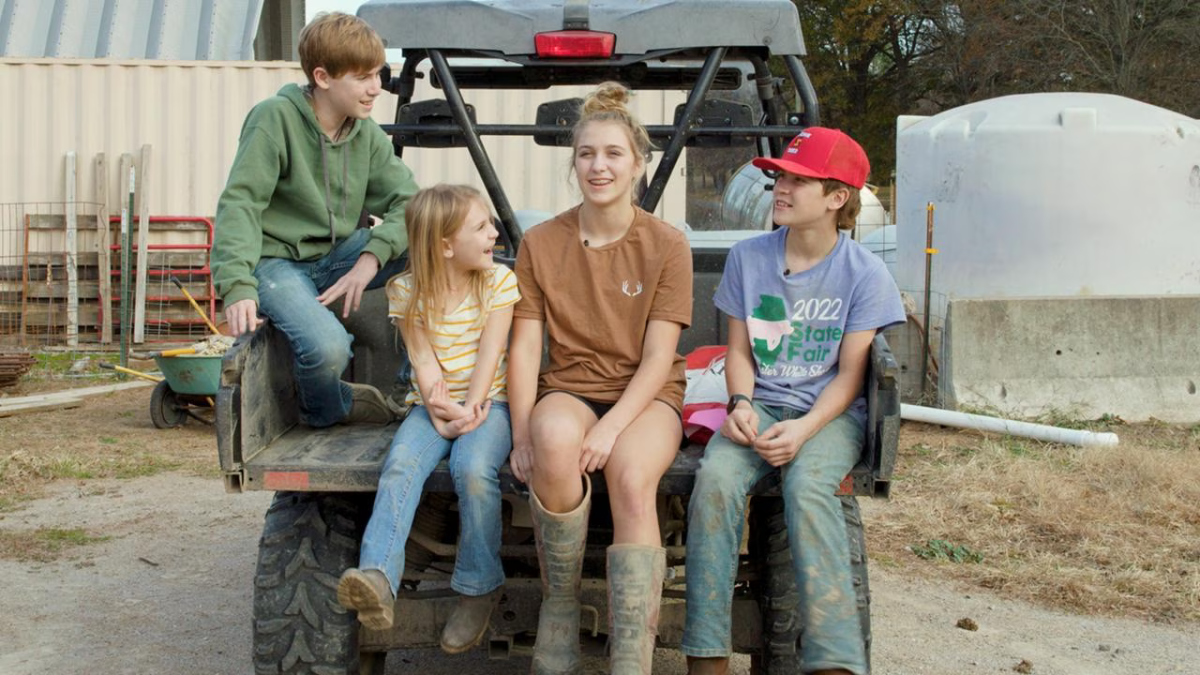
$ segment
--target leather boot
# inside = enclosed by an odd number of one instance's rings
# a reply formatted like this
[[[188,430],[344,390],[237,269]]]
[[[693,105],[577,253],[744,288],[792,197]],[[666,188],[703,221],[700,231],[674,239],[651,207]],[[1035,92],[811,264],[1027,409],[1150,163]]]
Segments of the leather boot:
[[[340,578],[337,588],[337,597],[339,604],[348,609],[356,610],[360,623],[372,630],[380,631],[391,629],[393,622],[393,613],[395,599],[389,582],[384,574],[378,570],[372,569],[361,570],[357,568],[351,568],[346,570]]]
[[[717,657],[713,658],[688,656],[686,659],[688,668],[688,675],[727,675],[728,671],[729,659],[726,657]]]
[[[584,474],[584,494],[582,502],[569,513],[552,513],[543,508],[534,491],[529,492],[542,582],[542,597],[531,672],[535,675],[573,675],[582,672],[582,666],[579,634],[581,606],[579,596],[583,555],[591,502],[591,479]]]
[[[481,640],[489,625],[491,614],[502,592],[502,588],[498,588],[488,593],[477,596],[460,595],[452,615],[444,626],[440,641],[441,650],[449,654],[456,654],[464,652],[476,646]]]
[[[614,675],[649,675],[652,670],[653,656],[658,630],[659,609],[666,566],[666,550],[660,547],[631,544],[615,544],[607,549],[607,574],[608,580],[610,672]]]

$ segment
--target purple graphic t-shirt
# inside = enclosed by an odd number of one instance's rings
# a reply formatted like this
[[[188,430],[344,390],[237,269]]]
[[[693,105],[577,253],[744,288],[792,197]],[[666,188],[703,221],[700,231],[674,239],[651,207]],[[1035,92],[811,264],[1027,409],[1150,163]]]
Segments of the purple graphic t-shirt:
[[[754,399],[767,404],[809,411],[822,391],[837,374],[840,345],[844,334],[867,330],[880,330],[905,321],[903,306],[895,283],[881,260],[841,232],[833,250],[825,259],[807,271],[785,276],[785,250],[787,227],[737,243],[731,250],[713,302],[723,313],[746,322],[757,370]],[[848,410],[861,421],[865,421],[866,402],[861,393]]]

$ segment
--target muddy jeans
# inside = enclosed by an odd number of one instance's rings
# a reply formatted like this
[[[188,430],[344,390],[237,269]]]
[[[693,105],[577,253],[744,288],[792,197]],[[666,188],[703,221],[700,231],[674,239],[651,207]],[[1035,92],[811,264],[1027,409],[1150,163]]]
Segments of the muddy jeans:
[[[351,388],[340,379],[350,360],[353,337],[346,331],[334,310],[341,310],[341,300],[327,308],[315,299],[353,268],[370,238],[371,230],[359,228],[324,257],[313,261],[296,261],[280,258],[262,258],[253,273],[258,281],[259,311],[286,335],[295,355],[294,372],[302,421],[313,427],[326,427],[342,421],[349,412],[352,399]],[[385,263],[368,286],[368,290],[383,286],[390,277],[404,270],[404,258]]]
[[[363,537],[359,568],[383,571],[395,593],[398,589],[405,565],[405,548],[426,481],[441,460],[447,459],[458,498],[460,534],[451,587],[461,594],[475,596],[486,594],[504,583],[504,573],[499,553],[502,527],[502,501],[499,479],[500,466],[507,460],[512,445],[510,416],[507,403],[493,401],[488,417],[478,428],[453,440],[445,439],[437,433],[425,406],[415,404],[396,433],[383,467],[371,517]]]
[[[862,675],[866,670],[863,638],[851,576],[849,546],[841,504],[835,491],[861,455],[864,429],[854,417],[845,412],[812,437],[790,463],[781,468],[786,523],[797,582],[803,634],[802,655],[803,671],[842,668]],[[681,651],[694,657],[725,657],[732,652],[731,605],[748,490],[773,468],[750,448],[739,445],[717,433],[706,447],[690,500],[687,545],[687,616]],[[759,433],[776,422],[801,417],[802,413],[791,408],[753,404],[760,418]]]

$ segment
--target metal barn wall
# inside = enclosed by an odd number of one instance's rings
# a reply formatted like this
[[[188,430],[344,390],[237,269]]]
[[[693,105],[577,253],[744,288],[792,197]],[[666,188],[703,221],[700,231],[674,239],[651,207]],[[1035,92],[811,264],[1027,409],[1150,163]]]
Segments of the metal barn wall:
[[[0,203],[62,202],[65,198],[64,164],[67,153],[74,150],[77,158],[77,201],[96,201],[94,163],[97,153],[106,154],[109,203],[114,214],[120,213],[118,165],[122,152],[138,156],[144,143],[151,145],[148,196],[151,215],[212,216],[236,150],[239,131],[247,110],[288,82],[304,81],[298,64],[287,62],[187,62],[43,59],[0,59],[0,90],[9,93],[0,100]],[[484,142],[515,207],[557,212],[579,201],[578,193],[568,173],[569,150],[536,146],[528,139],[488,136]],[[549,99],[583,95],[585,88],[565,88],[549,92],[466,92],[480,122],[532,122],[537,104]],[[446,181],[481,185],[466,150],[407,150],[404,157],[422,186]],[[682,93],[644,93],[635,98],[635,112],[647,123],[662,123],[683,99]],[[685,210],[682,159],[657,211],[670,222],[683,222]],[[376,107],[375,118],[384,124],[394,118],[395,97],[384,93]]]
[[[179,2],[160,0],[0,0],[0,56],[11,57],[193,59],[237,60],[254,58],[254,43],[264,0],[214,0]]]

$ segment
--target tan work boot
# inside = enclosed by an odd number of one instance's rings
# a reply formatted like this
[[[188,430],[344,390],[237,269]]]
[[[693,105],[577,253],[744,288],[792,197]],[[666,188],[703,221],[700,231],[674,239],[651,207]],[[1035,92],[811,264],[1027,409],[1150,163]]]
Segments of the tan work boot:
[[[660,604],[666,565],[666,551],[662,547],[631,544],[614,544],[607,549],[607,578],[609,605],[609,632],[610,674],[615,675],[648,675],[652,672],[653,654],[656,642]]]
[[[579,506],[567,513],[553,513],[544,509],[535,493],[531,489],[530,497],[542,582],[542,597],[531,672],[535,675],[572,675],[582,672],[579,632],[581,606],[579,597],[582,563],[591,499],[591,484],[589,476],[584,475],[584,496]]]
[[[728,657],[718,657],[712,658],[687,656],[688,675],[727,675],[728,671],[729,661]]]
[[[502,592],[502,588],[498,588],[486,594],[477,596],[461,595],[451,616],[443,628],[440,641],[441,650],[449,654],[456,654],[464,652],[476,646],[480,641],[488,628],[491,614]]]
[[[393,624],[394,594],[386,577],[381,571],[372,569],[364,570],[349,568],[341,576],[337,589],[337,600],[345,608],[357,611],[359,621],[368,628],[374,630],[389,630]]]
[[[352,388],[352,402],[350,411],[343,422],[347,424],[357,424],[361,423],[376,424],[387,424],[393,421],[396,416],[392,407],[380,391],[371,385],[355,383],[346,383]]]

